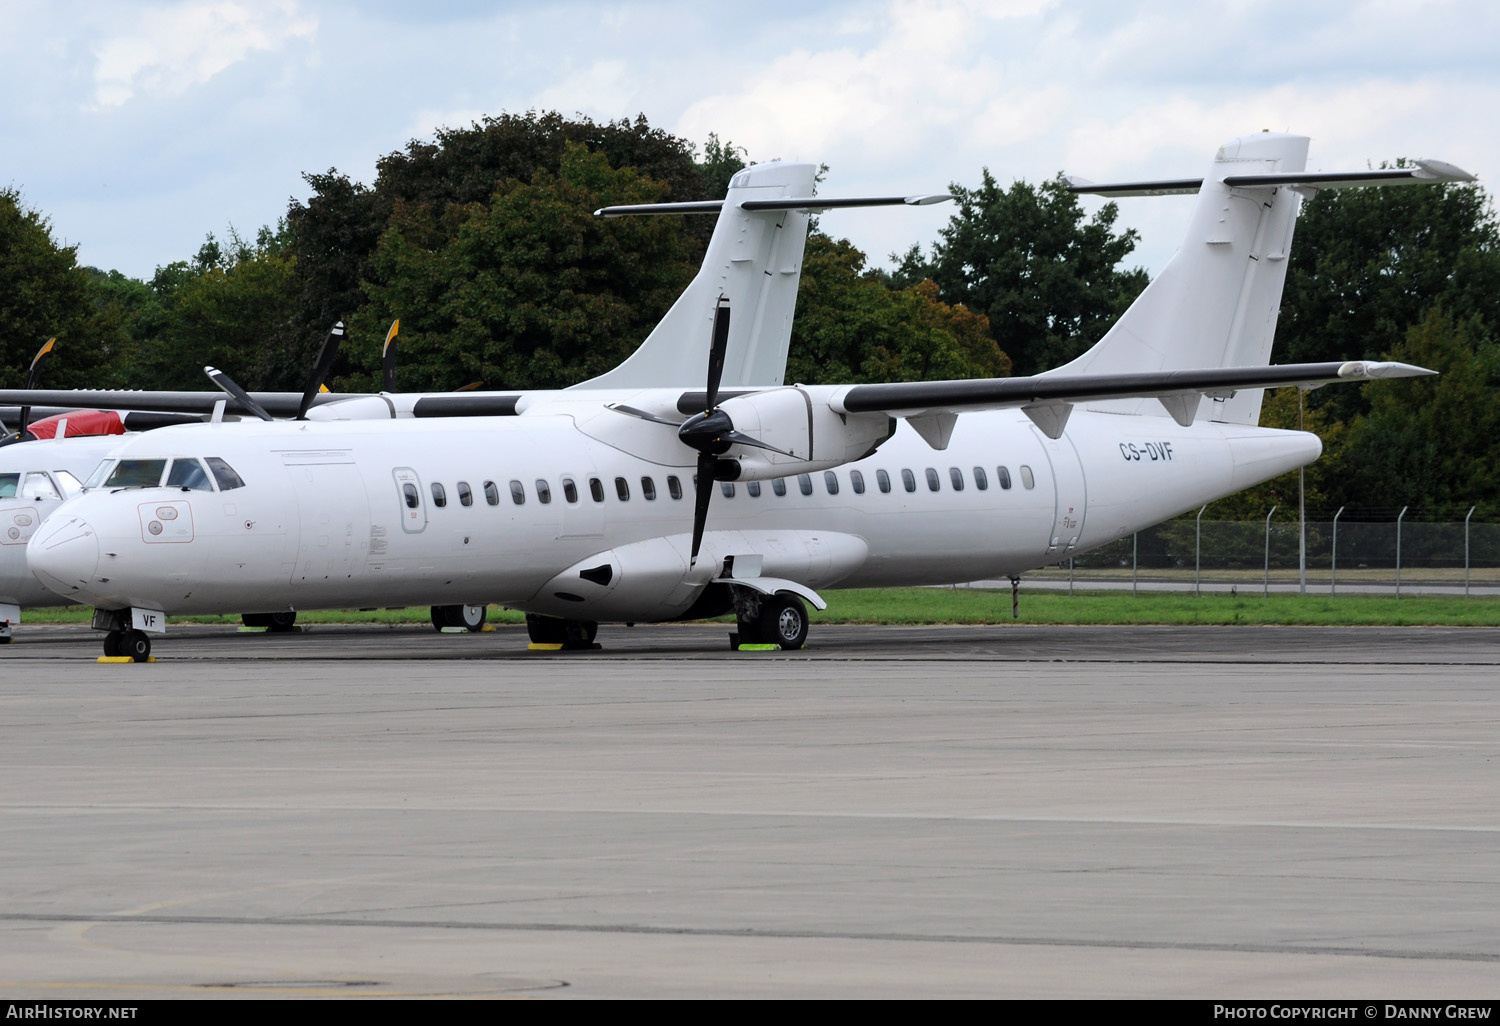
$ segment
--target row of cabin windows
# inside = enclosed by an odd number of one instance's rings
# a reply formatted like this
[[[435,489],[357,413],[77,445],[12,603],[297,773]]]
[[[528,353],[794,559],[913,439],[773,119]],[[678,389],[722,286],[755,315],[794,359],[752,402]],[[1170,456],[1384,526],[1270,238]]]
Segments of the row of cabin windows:
[[[848,472],[850,487],[855,494],[866,493],[866,480],[863,471],[852,469]],[[948,471],[949,484],[953,491],[962,491],[966,486],[966,478],[962,468],[950,467]],[[942,489],[942,476],[936,468],[928,467],[924,473],[928,491],[937,492]],[[831,469],[823,473],[825,491],[830,495],[838,495],[841,486],[838,474]],[[989,489],[989,476],[985,467],[976,466],[971,469],[975,488],[982,491]],[[901,469],[900,474],[904,492],[912,493],[918,490],[916,473],[909,469]],[[880,493],[892,492],[892,477],[883,469],[875,470],[875,483]],[[796,478],[801,495],[810,496],[815,492],[812,474],[801,474]],[[1008,467],[997,466],[995,476],[1001,490],[1009,490],[1012,486],[1012,480]],[[1031,489],[1035,488],[1035,478],[1030,466],[1023,465],[1018,468],[1023,488]],[[774,494],[781,496],[787,494],[786,479],[774,479],[771,483]],[[752,497],[759,497],[762,493],[761,482],[752,481],[745,484],[745,490]],[[736,495],[736,485],[731,482],[721,482],[721,493],[730,499]]]
[[[468,482],[460,481],[454,486],[459,504],[465,507],[474,505],[474,493]],[[546,479],[536,479],[533,484],[537,502],[546,504],[552,501],[552,487]],[[523,505],[527,500],[526,488],[521,480],[511,479],[508,488],[514,505]],[[574,478],[564,477],[561,482],[564,499],[571,504],[579,502],[579,491]],[[448,504],[447,489],[442,483],[434,482],[430,484],[433,506],[441,508]],[[494,481],[484,481],[482,488],[486,503],[492,507],[500,504],[500,490]],[[962,468],[950,466],[948,474],[950,486],[954,491],[963,491],[967,483]],[[654,501],[658,496],[655,479],[645,476],[640,479],[641,496],[648,501]],[[590,497],[597,503],[605,502],[605,488],[601,479],[593,477],[588,479]],[[629,501],[631,496],[630,480],[617,476],[613,483],[618,501]],[[849,473],[850,486],[855,494],[866,493],[866,481],[863,471],[852,469]],[[823,473],[826,492],[831,496],[840,493],[840,481],[837,472],[830,470]],[[929,492],[941,491],[942,479],[938,469],[925,468],[925,479]],[[974,466],[972,472],[975,489],[989,489],[989,476],[985,467]],[[909,493],[918,491],[917,478],[911,469],[901,469],[902,488]],[[892,481],[886,470],[875,470],[876,487],[883,493],[892,492]],[[1008,467],[997,466],[995,476],[1000,489],[1009,490],[1013,485]],[[673,500],[682,500],[683,490],[679,477],[667,476],[668,492]],[[406,505],[414,510],[419,505],[419,497],[415,486],[407,483],[403,488]],[[811,496],[814,491],[812,475],[803,474],[796,477],[801,494]],[[1022,464],[1019,474],[1023,487],[1030,490],[1036,486],[1031,467]],[[771,480],[772,491],[779,496],[787,495],[786,478]],[[744,486],[751,498],[762,495],[761,481],[750,481]],[[722,493],[731,499],[737,493],[733,482],[721,482]]]

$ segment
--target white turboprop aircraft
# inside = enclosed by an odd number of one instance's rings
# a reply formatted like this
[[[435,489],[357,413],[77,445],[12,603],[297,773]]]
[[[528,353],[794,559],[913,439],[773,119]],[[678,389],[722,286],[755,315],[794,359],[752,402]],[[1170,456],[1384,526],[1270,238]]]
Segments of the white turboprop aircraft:
[[[167,428],[129,442],[34,535],[27,549],[33,572],[58,594],[94,605],[107,654],[144,659],[170,615],[243,609],[500,603],[527,611],[533,641],[587,642],[599,621],[660,621],[736,612],[742,638],[799,647],[808,632],[804,599],[822,608],[817,588],[943,583],[1014,574],[1101,544],[1312,461],[1322,449],[1316,435],[1257,428],[1263,388],[1431,373],[1409,365],[1362,362],[1267,366],[1296,213],[1304,195],[1321,187],[1471,179],[1458,169],[1428,161],[1406,172],[1304,173],[1307,138],[1267,133],[1226,143],[1212,163],[1181,250],[1099,343],[1067,367],[1026,379],[720,389],[731,333],[726,303],[691,289],[667,316],[695,321],[710,342],[706,389],[648,387],[627,372],[634,366],[682,378],[685,352],[645,351],[586,387],[558,393],[471,397],[479,417],[442,419]],[[1098,188],[1099,192],[1161,191],[1163,182]],[[187,489],[162,486],[185,469],[201,484]]]
[[[749,311],[728,341],[728,381],[741,388],[782,384],[809,213],[851,207],[931,204],[953,198],[942,194],[894,197],[814,198],[815,165],[779,163],[751,167],[736,177],[726,200],[630,207],[630,213],[719,213],[719,218],[697,280],[629,362],[582,388],[610,384],[626,388],[676,378],[683,353],[697,354],[702,345],[689,314],[709,294],[731,296],[742,313]],[[85,407],[103,407],[111,413],[88,412],[89,422],[110,420],[115,433],[241,415],[339,421],[513,412],[516,396],[454,393],[415,394],[395,392],[393,324],[382,353],[384,391],[380,394],[318,394],[345,333],[341,323],[331,330],[302,392],[246,393],[220,371],[208,370],[223,392],[36,390],[37,371],[57,340],[48,341],[33,359],[25,390],[0,392],[0,402],[20,406],[20,434],[26,433],[29,411],[49,413],[83,423]],[[0,497],[0,645],[9,641],[22,606],[63,605],[70,601],[44,588],[27,567],[25,542],[77,480],[54,484],[58,497],[46,499],[41,476],[24,476],[32,499]],[[121,443],[117,438],[87,442],[71,439],[60,449],[0,448],[0,473],[13,464],[24,473],[43,452],[73,479],[87,478],[102,456]],[[483,606],[433,606],[433,625],[478,628],[483,624]],[[275,612],[242,613],[246,625],[290,630],[296,614],[278,599]],[[208,480],[185,465],[163,480],[167,487],[179,487],[181,475],[206,484]]]

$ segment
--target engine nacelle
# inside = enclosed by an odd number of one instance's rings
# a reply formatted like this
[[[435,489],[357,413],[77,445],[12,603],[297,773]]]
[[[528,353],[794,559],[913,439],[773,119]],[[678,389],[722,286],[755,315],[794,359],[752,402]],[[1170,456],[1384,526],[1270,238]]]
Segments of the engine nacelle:
[[[793,455],[742,445],[734,446],[721,458],[739,464],[739,480],[762,480],[830,469],[868,456],[895,433],[896,421],[884,414],[838,414],[830,408],[822,389],[793,386],[729,398],[719,406],[730,417],[736,430]]]

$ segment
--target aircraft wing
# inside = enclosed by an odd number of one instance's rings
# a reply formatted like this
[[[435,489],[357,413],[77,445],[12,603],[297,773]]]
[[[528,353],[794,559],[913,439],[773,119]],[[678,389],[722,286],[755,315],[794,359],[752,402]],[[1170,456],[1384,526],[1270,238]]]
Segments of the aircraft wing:
[[[828,406],[839,414],[880,413],[905,418],[922,431],[924,419],[948,418],[964,412],[1018,406],[1051,437],[1058,437],[1074,404],[1086,401],[1133,398],[1156,398],[1179,423],[1187,426],[1193,422],[1202,396],[1225,397],[1240,389],[1294,386],[1309,388],[1329,383],[1434,375],[1438,372],[1398,362],[1350,361],[1095,375],[1037,375],[1028,377],[855,385],[838,390],[831,398]]]
[[[21,406],[45,407],[53,413],[82,409],[200,414],[211,414],[219,401],[226,401],[226,414],[245,415],[253,412],[221,391],[81,390],[0,389],[0,407]],[[303,395],[299,392],[251,392],[252,398],[274,416],[292,417],[297,414]],[[364,397],[373,393],[322,393],[313,398],[313,406]]]

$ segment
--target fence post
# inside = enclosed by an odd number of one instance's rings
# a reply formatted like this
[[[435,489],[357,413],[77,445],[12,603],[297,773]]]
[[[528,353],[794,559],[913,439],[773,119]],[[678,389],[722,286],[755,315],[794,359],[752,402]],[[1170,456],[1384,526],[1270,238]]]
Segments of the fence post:
[[[1338,520],[1345,508],[1341,506],[1333,518],[1331,561],[1330,596],[1336,594],[1336,574],[1337,540]]]
[[[1405,506],[1398,515],[1396,539],[1396,597],[1400,598],[1401,588],[1401,553],[1402,531],[1402,520],[1409,507]]]
[[[1269,559],[1270,537],[1270,528],[1271,518],[1278,506],[1273,505],[1267,515],[1265,525],[1265,555],[1263,597],[1268,597],[1269,593]]]
[[[1201,518],[1206,508],[1206,503],[1200,510],[1195,521],[1195,597],[1201,597],[1200,585],[1201,567]]]
[[[1465,519],[1465,598],[1469,597],[1470,591],[1470,520],[1476,507],[1471,506]]]
[[[1137,595],[1138,552],[1138,531],[1132,535],[1132,593],[1133,597]]]

